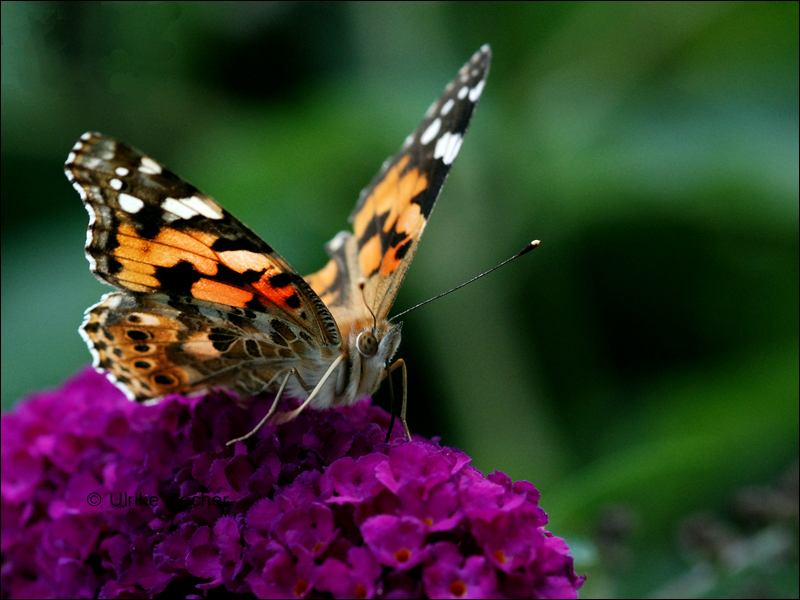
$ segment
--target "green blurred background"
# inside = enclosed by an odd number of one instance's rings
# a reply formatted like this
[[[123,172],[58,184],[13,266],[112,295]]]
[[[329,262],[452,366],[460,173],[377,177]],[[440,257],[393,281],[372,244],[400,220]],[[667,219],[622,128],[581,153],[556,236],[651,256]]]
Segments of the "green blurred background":
[[[56,386],[91,359],[76,331],[84,309],[109,290],[92,278],[83,254],[87,215],[61,170],[68,151],[84,130],[97,130],[137,146],[211,195],[265,238],[302,274],[324,265],[323,244],[343,227],[360,190],[418,122],[429,104],[481,43],[493,46],[493,67],[475,119],[395,307],[396,312],[465,280],[539,238],[541,248],[486,279],[405,317],[401,355],[409,365],[411,429],[463,449],[484,472],[498,469],[538,486],[554,532],[570,541],[579,571],[589,573],[582,597],[797,597],[798,319],[798,3],[594,3],[180,3],[2,2],[2,407],[36,390]]]

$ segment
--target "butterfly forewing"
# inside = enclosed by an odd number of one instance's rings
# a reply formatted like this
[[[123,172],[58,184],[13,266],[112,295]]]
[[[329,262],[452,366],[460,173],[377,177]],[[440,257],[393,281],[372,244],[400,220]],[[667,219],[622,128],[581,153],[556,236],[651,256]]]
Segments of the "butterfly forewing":
[[[137,150],[100,134],[86,133],[74,147],[64,169],[79,192],[90,215],[86,254],[95,275],[123,292],[109,295],[88,311],[81,331],[94,355],[95,366],[107,372],[127,395],[140,401],[173,393],[220,386],[251,393],[267,388],[276,370],[290,368],[299,361],[321,360],[322,355],[337,355],[340,345],[338,327],[325,306],[308,285],[274,250],[212,199]]]
[[[458,153],[488,75],[491,53],[488,45],[481,48],[446,87],[443,93],[429,108],[421,124],[405,141],[396,155],[387,160],[369,186],[363,190],[350,219],[353,224],[353,235],[340,234],[326,247],[332,258],[326,267],[306,278],[323,299],[342,296],[349,285],[349,296],[354,296],[354,287],[361,278],[366,279],[365,296],[368,304],[379,320],[387,316],[445,180]],[[347,276],[340,274],[341,265],[346,262],[349,272]]]
[[[284,318],[292,320],[324,344],[335,346],[339,341],[336,325],[324,305],[301,277],[267,244],[208,196],[140,152],[115,140],[89,132],[76,144],[65,166],[66,172],[83,199],[90,216],[86,253],[96,277],[118,288],[134,292],[174,294],[256,311],[277,312]]]

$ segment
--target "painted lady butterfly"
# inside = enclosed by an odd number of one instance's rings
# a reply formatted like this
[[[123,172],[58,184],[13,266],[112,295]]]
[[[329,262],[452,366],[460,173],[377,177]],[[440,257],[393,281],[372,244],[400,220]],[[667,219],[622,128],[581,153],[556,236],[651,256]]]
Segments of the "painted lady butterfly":
[[[387,317],[431,212],[458,151],[486,81],[491,54],[486,44],[464,65],[395,156],[387,160],[369,186],[363,190],[351,217],[353,232],[340,232],[325,247],[331,259],[320,271],[302,278],[278,253],[212,199],[147,156],[115,140],[96,133],[85,133],[70,151],[65,167],[66,175],[80,195],[90,216],[85,252],[94,275],[118,289],[87,310],[80,332],[93,355],[95,368],[103,371],[132,401],[155,402],[166,395],[222,387],[249,396],[278,387],[276,399],[268,414],[276,424],[292,419],[308,404],[317,409],[349,404],[375,391],[386,374],[401,366],[404,386],[402,420],[405,431],[405,365],[402,359],[388,366],[400,343],[402,322],[392,326]],[[281,393],[305,400],[296,410],[274,414]]]

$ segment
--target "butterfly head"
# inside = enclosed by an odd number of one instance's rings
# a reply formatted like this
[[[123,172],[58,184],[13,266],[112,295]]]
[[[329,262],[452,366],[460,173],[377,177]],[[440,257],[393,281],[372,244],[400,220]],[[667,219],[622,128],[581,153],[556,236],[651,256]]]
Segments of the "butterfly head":
[[[402,323],[393,326],[385,322],[375,325],[368,323],[363,323],[362,327],[353,331],[349,337],[350,375],[347,394],[353,401],[366,395],[374,393],[385,373],[386,365],[396,352],[400,344]]]
[[[387,364],[397,350],[400,344],[402,323],[395,325],[377,317],[367,301],[364,292],[365,282],[362,278],[357,284],[361,294],[363,312],[357,317],[348,319],[340,319],[340,330],[347,346],[348,367],[340,370],[335,393],[339,403],[349,404],[365,396],[375,392],[384,376]]]
[[[364,305],[372,320],[372,326],[369,330],[365,328],[356,334],[354,348],[357,359],[361,364],[362,381],[367,375],[367,382],[371,382],[376,371],[380,374],[380,369],[390,360],[400,343],[400,333],[401,325],[389,328],[388,323],[383,322],[379,332],[378,319],[367,301],[365,294],[366,279],[362,277],[358,283]],[[379,375],[377,382],[381,381]]]
[[[385,364],[394,354],[400,342],[400,335],[402,322],[392,327],[385,326],[382,335],[378,336],[375,328],[363,331],[356,336],[355,345],[357,351],[362,361],[371,361],[376,360],[381,364]]]

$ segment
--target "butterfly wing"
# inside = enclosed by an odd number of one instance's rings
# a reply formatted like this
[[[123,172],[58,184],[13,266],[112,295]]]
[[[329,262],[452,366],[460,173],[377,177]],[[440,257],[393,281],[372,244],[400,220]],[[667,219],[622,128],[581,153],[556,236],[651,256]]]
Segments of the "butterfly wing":
[[[276,377],[301,361],[320,362],[324,359],[331,360],[336,353],[315,343],[305,332],[291,321],[222,304],[159,294],[116,292],[105,295],[98,304],[88,309],[80,332],[92,352],[95,367],[102,370],[130,399],[147,403],[171,393],[185,393],[219,386],[239,392],[245,398],[275,386]]]
[[[95,355],[95,364],[113,374],[139,401],[174,391],[186,392],[226,378],[235,379],[233,365],[239,357],[254,364],[274,361],[274,354],[290,349],[284,333],[289,332],[307,355],[309,348],[323,349],[334,355],[340,346],[340,334],[334,318],[312,289],[279,254],[209,197],[137,150],[96,133],[87,133],[77,142],[67,160],[64,170],[83,200],[90,215],[86,254],[95,276],[124,292],[110,295],[88,312],[82,331]],[[202,329],[198,320],[188,323],[179,313],[193,306],[204,306]],[[196,350],[203,341],[220,356],[183,351],[188,347]],[[189,368],[210,357],[220,360],[201,369]],[[206,340],[192,339],[192,345],[186,347],[188,335],[200,331]],[[257,331],[265,339],[261,348],[252,344]],[[159,353],[137,356],[136,346]],[[158,341],[139,344],[130,334]],[[267,349],[273,338],[283,340],[286,344]],[[183,369],[182,373],[166,373],[172,365]],[[231,334],[238,342],[224,346]],[[126,321],[128,311],[137,321]],[[170,338],[166,331],[181,332]]]
[[[95,276],[119,289],[135,292],[173,294],[259,312],[272,312],[294,322],[324,345],[339,345],[337,326],[323,303],[291,266],[267,244],[212,199],[138,151],[115,140],[93,133],[86,133],[68,156],[65,171],[82,198],[90,216],[86,253]]]
[[[341,313],[355,311],[354,294],[361,294],[357,287],[359,279],[365,280],[364,292],[367,303],[379,320],[385,319],[394,301],[428,219],[460,147],[485,83],[491,58],[490,48],[485,44],[461,69],[456,78],[447,85],[442,95],[432,104],[418,128],[407,138],[397,154],[386,161],[369,186],[363,190],[350,219],[353,224],[353,233],[341,232],[326,247],[331,259],[323,269],[305,278],[342,323]]]

